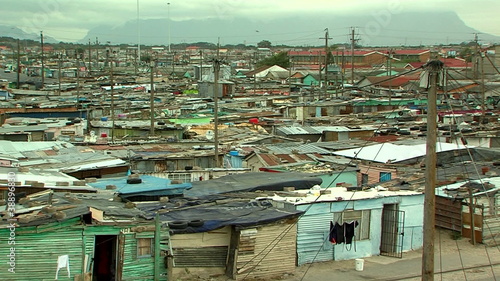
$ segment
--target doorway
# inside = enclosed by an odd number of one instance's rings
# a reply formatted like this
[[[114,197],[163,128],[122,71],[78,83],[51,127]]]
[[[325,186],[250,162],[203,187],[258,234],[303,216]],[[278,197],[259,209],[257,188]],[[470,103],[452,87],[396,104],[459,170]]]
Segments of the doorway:
[[[93,267],[93,281],[116,281],[117,247],[117,235],[96,235],[95,238],[94,254]]]
[[[393,257],[402,258],[403,249],[404,227],[404,222],[405,212],[399,210],[399,204],[384,204],[382,212],[381,238],[380,251],[380,255]]]

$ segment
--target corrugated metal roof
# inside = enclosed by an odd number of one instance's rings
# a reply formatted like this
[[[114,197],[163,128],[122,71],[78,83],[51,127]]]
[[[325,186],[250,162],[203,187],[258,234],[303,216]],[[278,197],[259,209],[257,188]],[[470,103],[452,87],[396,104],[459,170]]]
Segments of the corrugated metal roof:
[[[128,194],[143,193],[159,191],[166,190],[171,190],[176,194],[182,194],[183,189],[189,189],[192,187],[191,183],[177,184],[172,184],[170,179],[161,178],[147,175],[143,175],[139,178],[141,178],[142,182],[137,184],[132,184],[128,183],[126,177],[119,178],[101,179],[94,183],[88,183],[93,187],[101,189],[106,189],[106,185],[114,185],[117,187],[116,191],[120,194]]]
[[[389,163],[387,162],[395,163],[414,158],[421,157],[426,155],[426,144],[408,145],[397,145],[390,143],[384,143],[363,147],[333,152],[334,154],[344,156],[350,158],[354,158],[383,163]],[[436,152],[441,152],[455,150],[465,149],[466,147],[462,145],[445,143],[438,142],[436,148]]]
[[[290,154],[294,153],[301,154],[308,154],[313,153],[324,154],[328,154],[332,153],[329,150],[322,148],[318,146],[313,143],[302,144],[294,143],[282,143],[284,144],[267,145],[266,148],[270,150],[272,152],[276,154]]]
[[[354,127],[340,126],[316,126],[312,127],[306,126],[301,127],[289,126],[277,127],[276,130],[284,134],[289,135],[293,135],[316,134],[321,134],[326,131],[343,132],[357,131],[368,130],[375,130],[375,127],[371,126],[358,126]]]

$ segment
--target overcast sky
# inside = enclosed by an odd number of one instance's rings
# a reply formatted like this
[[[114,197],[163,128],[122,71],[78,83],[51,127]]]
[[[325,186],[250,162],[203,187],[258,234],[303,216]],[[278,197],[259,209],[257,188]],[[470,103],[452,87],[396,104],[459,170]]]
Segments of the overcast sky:
[[[62,41],[75,41],[83,38],[89,29],[101,25],[118,26],[129,20],[137,19],[137,3],[139,3],[139,18],[146,19],[170,18],[175,21],[186,20],[192,18],[250,18],[257,21],[262,21],[274,17],[290,17],[293,26],[293,16],[299,13],[309,13],[314,21],[314,15],[319,13],[330,12],[332,16],[336,14],[364,14],[368,17],[393,13],[428,10],[448,10],[455,11],[466,24],[482,32],[500,36],[500,18],[497,14],[500,10],[500,0],[347,0],[253,0],[249,1],[241,0],[138,0],[24,0],[20,1],[8,0],[3,0],[1,4],[2,14],[0,24],[16,26],[29,33],[38,33],[43,30],[44,34]]]

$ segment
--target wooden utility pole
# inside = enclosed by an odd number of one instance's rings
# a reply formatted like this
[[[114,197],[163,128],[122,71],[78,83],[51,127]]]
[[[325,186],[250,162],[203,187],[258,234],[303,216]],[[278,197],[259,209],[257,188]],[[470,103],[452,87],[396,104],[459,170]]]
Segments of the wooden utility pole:
[[[392,93],[392,57],[393,49],[391,48],[389,49],[388,60],[388,65],[389,87],[389,104],[391,103]]]
[[[203,53],[201,49],[200,51],[200,64],[199,77],[199,81],[202,82],[203,80]]]
[[[356,39],[355,38],[355,30],[356,29],[352,28],[351,33],[351,84],[354,85],[354,51]]]
[[[481,60],[481,104],[482,114],[481,123],[483,123],[484,125],[485,119],[486,102],[485,91],[485,82],[484,63],[484,56],[486,56],[486,53],[481,52],[480,54]]]
[[[470,185],[468,186],[467,186],[469,198],[469,205],[470,221],[471,239],[471,243],[472,245],[476,245],[475,228],[475,218],[474,214],[475,214],[474,202],[474,198],[472,190],[474,188]]]
[[[16,80],[16,89],[19,89],[20,87],[20,69],[20,41],[21,40],[17,39],[17,63]]]
[[[44,44],[43,35],[43,31],[40,32],[41,42],[41,74],[42,88],[44,88],[45,77],[44,64]]]
[[[220,46],[218,41],[217,47],[216,58],[214,61],[214,88],[213,86],[214,94],[214,146],[215,160],[215,164],[217,168],[220,166],[219,161],[219,146],[218,141],[219,143],[218,134],[218,97],[219,89],[218,91],[219,85],[218,85],[220,66],[219,54],[219,50]]]
[[[150,73],[151,71],[150,78],[150,125],[150,136],[154,136],[154,73],[155,61],[152,59],[151,58],[150,65]]]
[[[474,43],[475,41],[474,47],[473,66],[473,78],[476,79],[478,78],[479,68],[478,66],[479,62],[478,63],[479,59],[478,60],[479,51],[478,34],[476,33],[474,33]]]
[[[79,104],[80,88],[80,76],[79,72],[80,72],[79,58],[80,54],[79,55],[78,50],[76,50],[76,72],[77,84],[76,89],[77,93],[76,104],[77,109]]]
[[[88,51],[88,58],[89,56],[88,63],[88,71],[90,77],[91,69],[91,63],[92,65],[91,58],[91,42],[89,38]]]
[[[289,58],[289,70],[288,85],[289,95],[291,95],[292,89],[291,83],[292,67],[292,60],[290,56]]]
[[[99,67],[100,64],[99,63],[99,44],[98,37],[96,37],[96,43],[95,41],[96,47],[96,57],[97,69],[101,69]]]
[[[111,87],[110,86],[111,97],[111,117],[112,121],[111,136],[112,143],[114,143],[114,139],[115,135],[114,136],[115,123],[115,119],[114,100],[114,84],[113,63],[111,63],[110,70],[110,81]]]
[[[434,60],[427,63],[426,67],[428,72],[430,84],[430,88],[428,92],[427,119],[427,135],[426,150],[425,173],[425,190],[424,217],[422,267],[422,280],[429,281],[434,280],[434,247],[435,225],[435,190],[437,177],[436,168],[437,114],[437,83],[439,74],[444,64],[438,60]]]
[[[325,61],[324,65],[325,69],[324,74],[324,95],[325,99],[327,97],[328,79],[328,66],[329,62],[328,49],[328,39],[332,39],[330,38],[329,37],[329,32],[327,27],[325,30],[325,37],[319,39],[325,39]],[[321,73],[321,69],[320,67],[320,71]]]
[[[58,55],[58,94],[61,95],[61,90],[62,92],[61,85],[61,58],[62,54],[60,52]]]

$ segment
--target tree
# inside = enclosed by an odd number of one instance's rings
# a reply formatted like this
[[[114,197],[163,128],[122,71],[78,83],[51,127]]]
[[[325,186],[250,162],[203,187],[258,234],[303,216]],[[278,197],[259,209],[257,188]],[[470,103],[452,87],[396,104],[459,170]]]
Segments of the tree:
[[[264,59],[260,61],[257,63],[257,67],[268,66],[278,65],[282,67],[287,68],[291,65],[290,64],[289,58],[287,52],[280,52],[280,53]]]
[[[471,62],[474,54],[473,50],[469,47],[465,47],[464,49],[463,47],[459,53],[459,57],[460,57],[466,60],[466,62]]]
[[[264,40],[260,41],[257,45],[258,48],[270,48],[271,46],[271,42],[267,40]]]

